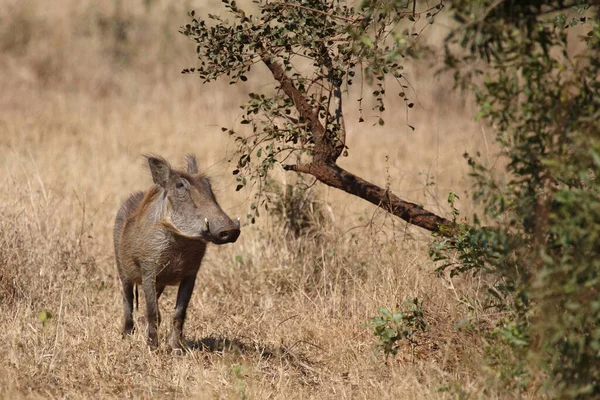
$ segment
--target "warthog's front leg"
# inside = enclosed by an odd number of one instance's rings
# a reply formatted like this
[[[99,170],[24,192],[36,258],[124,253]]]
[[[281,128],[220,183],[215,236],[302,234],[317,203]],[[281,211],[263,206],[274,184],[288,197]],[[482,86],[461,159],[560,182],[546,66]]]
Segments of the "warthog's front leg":
[[[147,337],[148,345],[155,350],[158,346],[158,334],[157,332],[159,315],[156,285],[156,278],[154,274],[145,274],[142,279],[142,283],[146,304],[147,332]]]
[[[158,302],[162,294],[165,289],[165,286],[157,286],[156,289],[157,308],[156,313],[157,311],[157,325],[160,326],[162,318],[161,315],[159,308],[159,304]]]
[[[177,350],[182,348],[183,340],[183,327],[186,316],[187,309],[193,292],[196,278],[196,274],[185,278],[181,281],[179,286],[173,322],[173,330],[170,343],[172,349]]]
[[[123,328],[123,335],[127,335],[132,333],[134,329],[133,312],[134,286],[131,282],[122,281],[123,291],[123,305],[124,309]]]

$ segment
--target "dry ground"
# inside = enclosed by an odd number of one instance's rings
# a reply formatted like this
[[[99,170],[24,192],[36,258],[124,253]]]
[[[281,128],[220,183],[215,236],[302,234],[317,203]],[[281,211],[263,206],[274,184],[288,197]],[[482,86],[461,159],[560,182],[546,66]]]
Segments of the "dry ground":
[[[181,398],[454,398],[469,395],[476,399],[501,397],[490,385],[483,367],[482,345],[474,335],[453,329],[457,321],[475,315],[457,301],[465,296],[476,300],[479,288],[476,280],[455,282],[453,287],[433,274],[434,266],[427,257],[428,234],[387,217],[364,201],[317,185],[320,201],[330,218],[319,238],[286,239],[277,220],[263,217],[257,225],[244,227],[239,241],[232,245],[211,248],[201,269],[185,328],[191,352],[179,358],[167,352],[168,322],[161,326],[161,349],[156,355],[147,351],[141,329],[131,338],[120,338],[121,300],[111,241],[113,217],[128,193],[148,187],[152,182],[140,154],[153,151],[180,165],[186,152],[196,153],[204,169],[214,178],[221,204],[232,216],[244,215],[252,196],[247,191],[236,193],[229,160],[235,147],[219,129],[239,122],[239,102],[248,91],[268,90],[274,86],[268,75],[258,69],[247,84],[235,87],[220,83],[203,86],[196,77],[178,73],[194,64],[194,47],[176,32],[190,10],[218,12],[217,1],[45,1],[0,0],[0,226],[0,398],[176,397]],[[462,195],[468,187],[463,151],[489,151],[485,130],[475,122],[469,101],[450,91],[451,81],[434,79],[429,64],[407,65],[419,101],[408,117],[416,131],[408,130],[404,103],[391,99],[385,127],[357,124],[351,99],[347,101],[349,157],[340,161],[343,166],[380,185],[388,184],[400,196],[447,216],[446,195],[451,189]],[[374,349],[375,338],[366,324],[381,306],[391,307],[415,295],[423,300],[429,330],[420,339],[413,361],[408,346],[387,362]],[[175,292],[172,288],[160,301],[164,317],[169,318]],[[439,39],[446,28],[440,23],[431,36]],[[53,317],[42,323],[37,314],[48,311]],[[278,180],[295,179],[278,171]]]

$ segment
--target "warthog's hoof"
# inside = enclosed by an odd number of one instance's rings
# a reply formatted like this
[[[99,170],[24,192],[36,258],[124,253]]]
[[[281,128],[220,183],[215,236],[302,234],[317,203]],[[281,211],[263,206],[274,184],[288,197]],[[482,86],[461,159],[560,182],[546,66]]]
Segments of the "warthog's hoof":
[[[147,344],[148,348],[151,353],[158,353],[159,349],[158,345],[148,342]]]
[[[158,336],[156,331],[149,331],[148,333],[147,340],[147,344],[151,350],[157,350],[158,348]]]
[[[180,357],[184,355],[184,350],[181,348],[174,348],[171,353],[173,357],[174,356]]]
[[[132,324],[129,325],[127,324],[123,327],[122,332],[122,336],[124,339],[124,337],[132,335],[134,333],[135,329],[132,322]]]
[[[185,352],[185,347],[183,339],[179,336],[175,335],[171,337],[170,342],[170,346],[173,352],[173,354],[178,351],[182,353]]]

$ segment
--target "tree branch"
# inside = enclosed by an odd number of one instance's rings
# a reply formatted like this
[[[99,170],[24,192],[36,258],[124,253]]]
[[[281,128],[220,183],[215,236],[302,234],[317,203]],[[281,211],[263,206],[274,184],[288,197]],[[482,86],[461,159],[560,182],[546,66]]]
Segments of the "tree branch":
[[[335,75],[335,69],[327,47],[324,42],[319,44],[319,45],[325,68],[327,69],[327,78],[332,88],[332,93],[329,94],[333,96],[335,111],[335,118],[338,128],[336,136],[329,139],[336,141],[333,145],[334,150],[332,156],[334,162],[341,155],[345,147],[346,139],[346,133],[345,122],[343,117],[342,98],[342,92],[341,88],[342,84],[342,79],[337,78]],[[328,106],[327,112],[329,116],[330,111]],[[325,127],[327,129],[327,121]]]
[[[283,91],[293,102],[295,107],[298,111],[301,118],[307,121],[315,142],[314,155],[315,160],[326,162],[333,162],[337,159],[335,146],[327,136],[325,128],[319,119],[318,111],[312,109],[305,95],[296,88],[292,80],[286,74],[281,64],[270,54],[262,55],[262,59],[271,72],[273,76],[279,83]]]
[[[334,87],[333,94],[335,104],[335,114],[336,122],[339,127],[339,132],[336,138],[335,151],[334,155],[336,160],[341,154],[346,146],[346,134],[345,121],[343,115],[342,99],[341,80],[338,82],[333,82]]]
[[[335,162],[341,152],[338,138],[328,138],[324,127],[319,119],[317,110],[312,109],[304,93],[297,89],[293,82],[286,74],[281,64],[269,55],[265,55],[261,58],[267,66],[285,94],[292,100],[301,118],[307,121],[313,135],[315,146],[313,160],[309,164],[289,165],[284,165],[284,170],[310,174],[323,183],[364,199],[392,214],[410,223],[430,231],[440,233],[447,236],[451,234],[453,227],[452,222],[436,215],[415,204],[402,200],[389,191],[371,183],[339,167]],[[341,100],[335,113],[341,113]],[[341,142],[342,150],[345,144]]]
[[[335,15],[331,15],[331,14],[323,11],[312,8],[297,4],[292,3],[288,3],[284,1],[285,2],[281,2],[284,8],[288,7],[292,7],[307,11],[321,15],[331,18],[342,20],[350,23],[354,23],[362,20],[364,18],[357,18],[353,19]]]
[[[284,165],[285,171],[295,171],[310,174],[323,183],[361,198],[410,223],[432,232],[440,233],[445,236],[451,236],[453,229],[453,222],[434,214],[413,203],[402,200],[388,190],[380,187],[357,176],[343,169],[336,164],[311,163],[304,165]]]

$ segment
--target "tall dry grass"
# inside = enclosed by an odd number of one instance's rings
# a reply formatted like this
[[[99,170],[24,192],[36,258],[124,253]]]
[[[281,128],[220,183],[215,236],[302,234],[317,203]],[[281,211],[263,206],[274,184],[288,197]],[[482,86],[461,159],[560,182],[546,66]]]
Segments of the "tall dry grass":
[[[389,217],[362,200],[317,185],[319,201],[328,216],[319,236],[292,238],[281,234],[281,222],[272,217],[262,218],[258,225],[245,227],[237,244],[211,248],[199,275],[186,326],[191,351],[183,357],[172,357],[163,338],[160,352],[152,355],[145,346],[142,328],[131,338],[120,338],[121,300],[111,241],[113,219],[120,204],[132,191],[144,189],[151,181],[140,154],[155,152],[176,163],[188,152],[196,153],[206,172],[214,178],[221,203],[232,216],[245,214],[252,197],[247,191],[236,192],[229,162],[235,147],[219,129],[239,122],[239,101],[249,91],[268,90],[274,86],[265,71],[257,70],[248,83],[233,87],[220,82],[203,87],[196,77],[180,74],[180,70],[195,64],[193,46],[176,32],[187,10],[218,12],[218,2],[119,1],[105,2],[58,0],[50,4],[42,1],[0,0],[0,161],[2,189],[0,200],[0,398],[92,397],[303,398],[455,398],[463,393],[485,398],[500,398],[482,371],[482,345],[475,335],[453,329],[457,321],[470,317],[486,318],[480,309],[469,309],[458,301],[465,297],[478,299],[478,280],[446,281],[435,276],[427,254],[427,234]],[[444,198],[450,189],[462,194],[468,187],[463,151],[488,150],[484,128],[474,123],[471,104],[450,90],[451,81],[435,79],[427,63],[406,66],[419,101],[408,117],[416,132],[408,131],[404,104],[391,98],[385,128],[358,123],[351,117],[358,107],[347,100],[349,157],[340,161],[344,167],[436,212],[447,215]],[[375,340],[366,324],[380,306],[391,307],[415,295],[423,300],[429,330],[420,337],[413,363],[408,346],[387,362],[373,350]],[[166,320],[175,302],[172,287],[160,301]],[[441,23],[429,37],[435,43],[447,29]],[[276,172],[276,179],[293,182],[294,176]],[[168,322],[160,326],[162,338],[167,337]],[[42,322],[44,310],[53,316]]]

